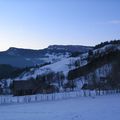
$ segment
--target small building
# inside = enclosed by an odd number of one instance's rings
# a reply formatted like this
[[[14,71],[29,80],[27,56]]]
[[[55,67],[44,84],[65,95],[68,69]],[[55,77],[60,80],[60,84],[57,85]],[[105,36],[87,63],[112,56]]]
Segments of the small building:
[[[0,94],[3,94],[3,90],[2,83],[0,83]]]
[[[4,93],[3,92],[3,90],[0,85],[0,94]]]
[[[40,93],[50,93],[58,91],[57,90],[57,88],[55,86],[46,84],[46,83],[40,80],[16,80],[18,81],[13,81],[12,87],[11,87],[13,95],[15,96],[30,95]]]

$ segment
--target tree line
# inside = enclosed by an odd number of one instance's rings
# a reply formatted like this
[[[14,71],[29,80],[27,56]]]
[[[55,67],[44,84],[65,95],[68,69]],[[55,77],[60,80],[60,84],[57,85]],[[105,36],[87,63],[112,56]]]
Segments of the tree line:
[[[109,44],[120,44],[120,40],[112,40],[110,41],[102,42],[94,47],[94,49],[97,49],[105,46]]]

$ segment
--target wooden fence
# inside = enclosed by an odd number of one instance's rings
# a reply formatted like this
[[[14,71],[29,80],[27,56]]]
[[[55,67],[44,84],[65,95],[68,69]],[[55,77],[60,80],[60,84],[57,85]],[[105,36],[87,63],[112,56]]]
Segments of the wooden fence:
[[[92,97],[94,98],[96,96],[112,94],[120,93],[120,90],[108,90],[100,91],[96,90],[98,91],[82,90],[77,90],[79,91],[64,92],[60,93],[44,94],[31,95],[23,96],[14,96],[8,95],[0,96],[0,105],[13,104],[20,104],[29,103],[36,102],[47,101],[51,101],[60,100],[72,98],[79,97]]]

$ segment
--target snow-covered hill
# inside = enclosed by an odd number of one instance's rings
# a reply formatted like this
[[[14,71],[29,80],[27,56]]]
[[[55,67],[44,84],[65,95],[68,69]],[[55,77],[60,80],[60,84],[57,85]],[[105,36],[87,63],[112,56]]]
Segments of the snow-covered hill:
[[[31,72],[24,73],[17,78],[17,79],[26,80],[32,77],[35,78],[37,77],[37,75],[45,74],[51,72],[51,71],[58,72],[62,71],[67,77],[67,74],[70,70],[75,69],[79,67],[81,67],[85,65],[87,65],[88,61],[88,57],[89,55],[88,53],[84,53],[77,57],[72,57],[66,58],[62,57],[64,58],[60,57],[63,58],[57,62],[51,64],[38,68],[34,68],[29,71]],[[101,48],[93,50],[93,54],[94,56],[97,52],[98,54],[96,55],[101,54],[107,54],[105,53],[113,51],[117,49],[119,50],[120,49],[120,45],[114,45],[108,44],[110,45],[107,45]],[[107,68],[103,66],[102,68],[101,66],[100,70],[98,69],[97,71],[106,71],[101,69],[103,68],[103,69]],[[77,62],[79,62],[78,66],[74,64]],[[47,55],[51,57],[51,55],[47,54]],[[52,56],[53,58],[55,57],[53,56]],[[107,64],[106,65],[107,67]],[[101,73],[102,75],[102,72]]]
[[[51,64],[48,64],[44,66],[31,67],[28,71],[24,71],[15,78],[5,80],[8,81],[7,83],[10,83],[10,81],[16,80],[17,81],[22,80],[26,80],[35,79],[42,76],[45,76],[48,81],[49,80],[46,76],[50,74],[50,73],[54,73],[55,77],[53,79],[51,84],[57,84],[58,87],[59,85],[59,83],[57,83],[59,78],[57,76],[56,78],[57,73],[64,74],[64,80],[62,84],[62,87],[69,82],[71,81],[68,81],[72,79],[75,81],[76,87],[81,88],[83,84],[88,83],[89,83],[91,84],[95,78],[97,82],[99,82],[101,78],[105,78],[109,76],[111,74],[112,70],[112,61],[118,61],[117,59],[112,56],[114,55],[115,57],[116,51],[119,56],[120,48],[120,44],[108,44],[104,46],[96,49],[90,49],[89,51],[79,55],[76,57],[70,57],[68,52],[65,54],[60,53],[56,50],[60,50],[67,49],[63,46],[49,46],[47,50],[52,50],[52,52],[45,52],[45,56],[49,56],[45,58],[44,57],[44,61],[49,59],[51,62]],[[78,49],[78,45],[76,49],[76,46],[74,50]],[[74,73],[72,74],[71,75],[71,70]],[[106,57],[106,56],[109,58],[108,60]],[[51,61],[54,59],[54,62]],[[56,55],[56,51],[58,52]],[[68,49],[70,47],[69,45]],[[72,78],[69,77],[73,76],[72,77]]]

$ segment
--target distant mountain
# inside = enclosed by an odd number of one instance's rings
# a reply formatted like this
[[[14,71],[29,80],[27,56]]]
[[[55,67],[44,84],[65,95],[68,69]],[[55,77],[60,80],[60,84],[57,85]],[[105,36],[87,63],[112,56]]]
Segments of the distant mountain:
[[[69,52],[79,52],[83,53],[87,52],[91,49],[94,48],[89,46],[75,45],[52,45],[47,48],[50,50],[61,50]]]
[[[0,64],[7,64],[17,67],[25,67],[32,66],[45,63],[47,62],[51,62],[51,63],[61,60],[63,58],[69,57],[73,52],[80,52],[81,54],[87,52],[91,49],[92,49],[92,47],[82,46],[76,45],[78,46],[74,45],[52,45],[47,48],[39,50],[35,50],[29,49],[18,48],[12,47],[5,51],[1,52],[0,53]]]

